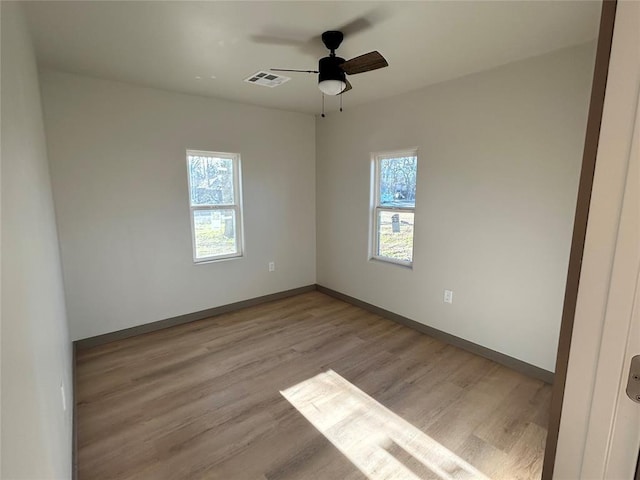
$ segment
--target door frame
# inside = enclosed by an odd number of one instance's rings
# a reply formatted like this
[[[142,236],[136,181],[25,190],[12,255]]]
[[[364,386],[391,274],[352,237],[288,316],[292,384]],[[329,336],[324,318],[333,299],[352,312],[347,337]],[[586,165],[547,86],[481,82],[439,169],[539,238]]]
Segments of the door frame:
[[[626,20],[620,17],[629,14],[629,3],[624,1],[604,0],[602,8],[591,97],[566,287],[546,448],[542,479],[563,478],[580,478],[588,435],[588,428],[599,360],[599,352],[606,311],[623,196],[637,101],[638,77],[625,70],[637,60],[634,56],[636,46],[629,46],[634,37],[627,28],[619,28],[614,39],[614,25],[617,13],[622,27]],[[605,106],[605,94],[608,78],[614,86],[607,94]]]

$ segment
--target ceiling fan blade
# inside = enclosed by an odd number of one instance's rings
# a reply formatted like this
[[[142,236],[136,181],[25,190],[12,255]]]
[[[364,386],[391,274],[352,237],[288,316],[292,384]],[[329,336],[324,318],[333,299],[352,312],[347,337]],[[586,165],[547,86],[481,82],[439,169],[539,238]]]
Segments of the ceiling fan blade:
[[[345,89],[340,93],[345,93],[353,88],[352,87],[352,86],[348,80],[349,79],[345,79],[346,85]]]
[[[298,47],[304,44],[305,42],[294,39],[272,35],[265,34],[263,35],[251,35],[250,37],[253,42],[261,44],[273,45],[284,46],[291,46]]]
[[[384,57],[377,51],[373,51],[348,60],[340,65],[340,66],[345,73],[352,75],[366,72],[382,68],[387,67],[388,63]]]
[[[305,70],[291,69],[287,69],[271,68],[270,70],[272,71],[289,72],[311,73],[315,73],[315,74],[319,73],[318,71],[314,70]]]
[[[283,27],[268,27],[259,34],[250,35],[251,41],[258,44],[278,46],[294,47],[303,53],[317,56],[322,55],[325,51],[324,47],[320,41],[320,37],[316,38],[311,36],[305,32],[295,29]]]
[[[345,37],[350,36],[373,27],[375,25],[380,23],[391,15],[387,7],[377,7],[371,10],[370,10],[363,15],[350,21],[347,23],[336,29],[344,33]]]

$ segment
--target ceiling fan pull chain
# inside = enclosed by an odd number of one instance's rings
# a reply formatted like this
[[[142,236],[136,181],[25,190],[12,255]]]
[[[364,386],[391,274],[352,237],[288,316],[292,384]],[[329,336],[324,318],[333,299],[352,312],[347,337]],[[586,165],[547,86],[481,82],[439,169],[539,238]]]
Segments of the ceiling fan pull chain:
[[[341,91],[340,96],[340,112],[344,111],[343,110],[342,105],[343,99],[343,95]]]
[[[322,92],[322,110],[321,117],[324,118],[325,116],[324,109],[325,111],[324,105],[325,101],[324,103],[324,95]]]

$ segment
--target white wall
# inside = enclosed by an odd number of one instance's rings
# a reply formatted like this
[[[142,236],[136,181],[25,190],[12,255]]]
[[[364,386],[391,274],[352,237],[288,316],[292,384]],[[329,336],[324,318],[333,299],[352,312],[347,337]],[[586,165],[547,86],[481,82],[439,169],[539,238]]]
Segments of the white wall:
[[[45,118],[71,334],[75,340],[238,301],[315,283],[315,121],[312,116],[243,105],[209,98],[178,94],[115,82],[49,71],[41,74]],[[244,197],[245,258],[197,265],[192,260],[185,149],[237,152],[241,153]],[[267,266],[273,259],[277,270],[269,274]]]
[[[35,57],[20,6],[12,2],[2,2],[1,74],[2,158],[1,185],[2,225],[1,360],[2,469],[0,475],[1,479],[71,479],[71,351],[67,328],[59,253],[43,126]],[[68,410],[63,411],[60,388],[61,383],[65,386]]]
[[[587,44],[519,62],[357,108],[349,109],[347,96],[345,112],[332,114],[317,121],[317,283],[553,372],[554,368],[587,112],[595,44]],[[371,152],[418,146],[419,151],[414,260],[413,269],[368,260]],[[444,288],[454,290],[454,304],[444,305],[442,298]],[[367,81],[363,74],[354,83]]]

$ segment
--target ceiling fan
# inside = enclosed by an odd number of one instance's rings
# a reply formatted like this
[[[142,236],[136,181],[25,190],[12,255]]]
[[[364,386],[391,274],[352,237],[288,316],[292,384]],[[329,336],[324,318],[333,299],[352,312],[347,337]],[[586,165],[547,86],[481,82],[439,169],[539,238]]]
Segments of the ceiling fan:
[[[340,31],[332,31],[323,32],[321,39],[325,46],[330,52],[329,56],[319,59],[318,70],[305,70],[272,68],[271,71],[290,72],[297,72],[318,74],[318,85],[320,90],[327,95],[338,95],[350,90],[352,87],[346,77],[347,76],[366,72],[389,66],[387,61],[378,51],[373,51],[348,60],[337,56],[334,51],[338,49],[344,38],[344,34]]]

